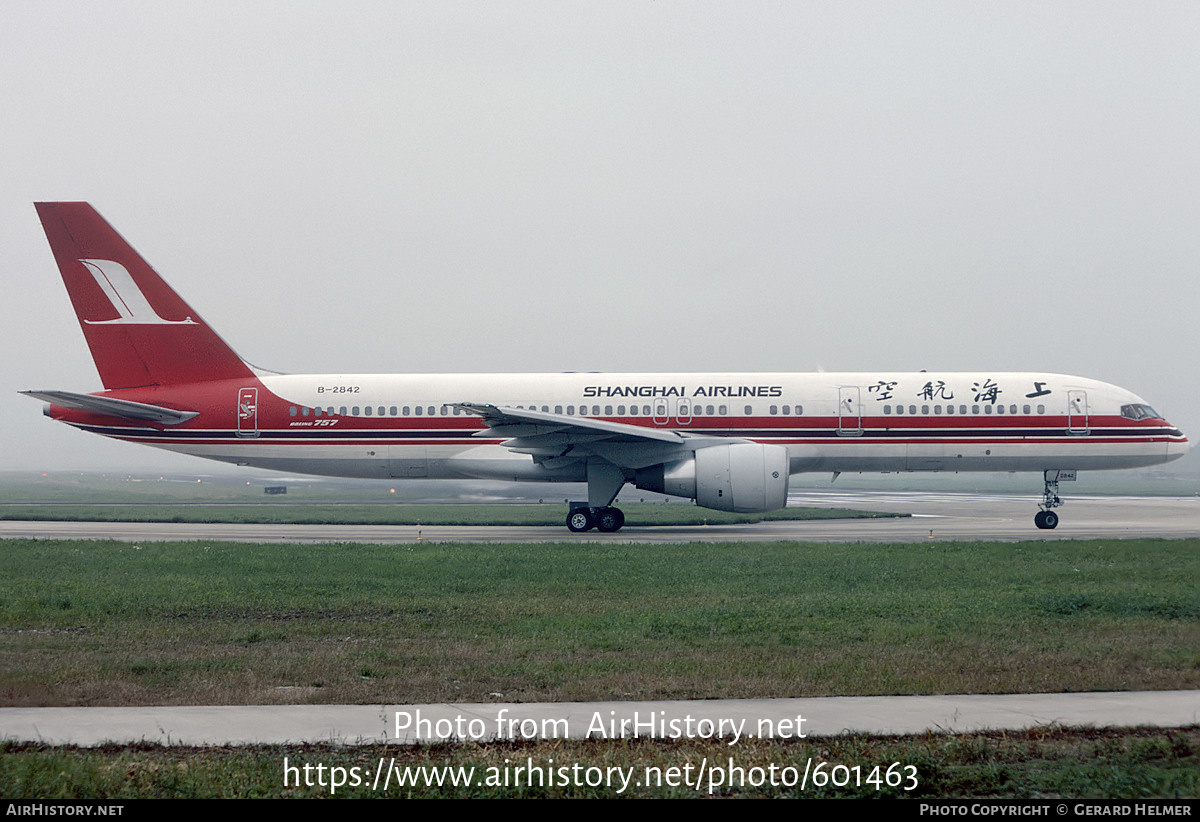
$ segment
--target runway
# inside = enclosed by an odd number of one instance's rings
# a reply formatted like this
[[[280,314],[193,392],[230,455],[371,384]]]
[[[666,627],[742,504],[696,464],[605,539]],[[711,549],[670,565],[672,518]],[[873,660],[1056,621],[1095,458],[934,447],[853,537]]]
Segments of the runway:
[[[776,521],[751,524],[699,526],[642,526],[630,521],[619,533],[571,533],[563,526],[435,526],[178,523],[133,523],[0,521],[0,538],[112,539],[130,541],[201,540],[304,543],[353,542],[408,544],[416,542],[500,543],[505,542],[653,543],[792,541],[821,542],[853,542],[1002,541],[1143,538],[1200,538],[1200,497],[1081,496],[1072,498],[1059,510],[1062,523],[1053,531],[1038,530],[1031,522],[1037,507],[1034,497],[1004,495],[842,492],[823,491],[792,495],[788,505],[845,507],[905,514],[909,516],[879,519]]]
[[[572,739],[723,739],[730,747],[751,738],[802,739],[858,733],[877,735],[1023,730],[1036,727],[1182,727],[1200,723],[1200,690],[1065,694],[830,697],[822,698],[569,703],[496,703],[371,706],[323,705],[0,708],[0,738],[57,745],[95,746],[108,742],[123,744],[146,742],[179,746],[320,743],[347,745],[428,743],[450,740],[470,741]]]

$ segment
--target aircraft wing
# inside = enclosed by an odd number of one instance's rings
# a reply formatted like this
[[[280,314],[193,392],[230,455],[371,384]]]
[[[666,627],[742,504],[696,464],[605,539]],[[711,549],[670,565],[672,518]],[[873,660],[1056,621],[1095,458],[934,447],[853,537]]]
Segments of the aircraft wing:
[[[160,406],[94,395],[63,391],[24,391],[20,393],[63,407],[133,420],[155,422],[167,425],[176,425],[198,416],[197,411],[183,411]]]
[[[592,456],[598,456],[624,468],[636,469],[685,458],[697,449],[719,444],[730,444],[741,440],[727,437],[694,436],[676,431],[602,420],[477,403],[456,403],[451,406],[480,417],[488,429],[473,436],[506,438],[503,445],[512,451],[531,455],[535,461],[551,469]]]

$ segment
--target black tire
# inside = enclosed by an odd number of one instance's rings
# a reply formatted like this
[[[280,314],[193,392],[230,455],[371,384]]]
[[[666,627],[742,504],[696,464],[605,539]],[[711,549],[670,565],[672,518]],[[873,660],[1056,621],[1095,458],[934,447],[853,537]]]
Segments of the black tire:
[[[1034,521],[1037,528],[1042,529],[1046,528],[1044,521],[1046,511],[1040,510],[1035,514]]]
[[[613,507],[609,507],[600,510],[596,517],[596,525],[597,529],[603,532],[615,532],[619,530],[623,527],[625,520],[623,513],[620,509]]]
[[[585,508],[578,508],[569,512],[566,520],[566,524],[569,530],[576,533],[585,532],[591,529],[595,526],[595,522],[589,510]]]
[[[1048,510],[1043,512],[1042,523],[1042,528],[1047,529],[1055,529],[1059,522],[1059,517],[1055,512]]]

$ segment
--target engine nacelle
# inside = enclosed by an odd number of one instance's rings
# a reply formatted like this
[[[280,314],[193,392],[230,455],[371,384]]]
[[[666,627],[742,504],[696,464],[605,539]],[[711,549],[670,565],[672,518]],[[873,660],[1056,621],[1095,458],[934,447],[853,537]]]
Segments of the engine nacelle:
[[[698,505],[711,509],[741,513],[754,513],[776,510],[786,506],[789,478],[789,459],[787,449],[782,446],[751,443],[736,443],[697,449],[692,457],[672,463],[662,464],[638,471],[634,483],[639,488],[669,495],[695,499]]]

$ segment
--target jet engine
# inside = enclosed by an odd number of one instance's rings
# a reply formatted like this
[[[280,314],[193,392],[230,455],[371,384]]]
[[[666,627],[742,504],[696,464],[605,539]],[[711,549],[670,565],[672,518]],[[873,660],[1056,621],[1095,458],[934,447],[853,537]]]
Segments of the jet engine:
[[[635,487],[659,493],[695,499],[698,505],[711,509],[741,513],[754,513],[776,510],[786,506],[789,477],[789,459],[787,449],[782,446],[751,443],[735,443],[698,449],[692,456],[679,461],[661,464],[637,471],[634,481]]]

